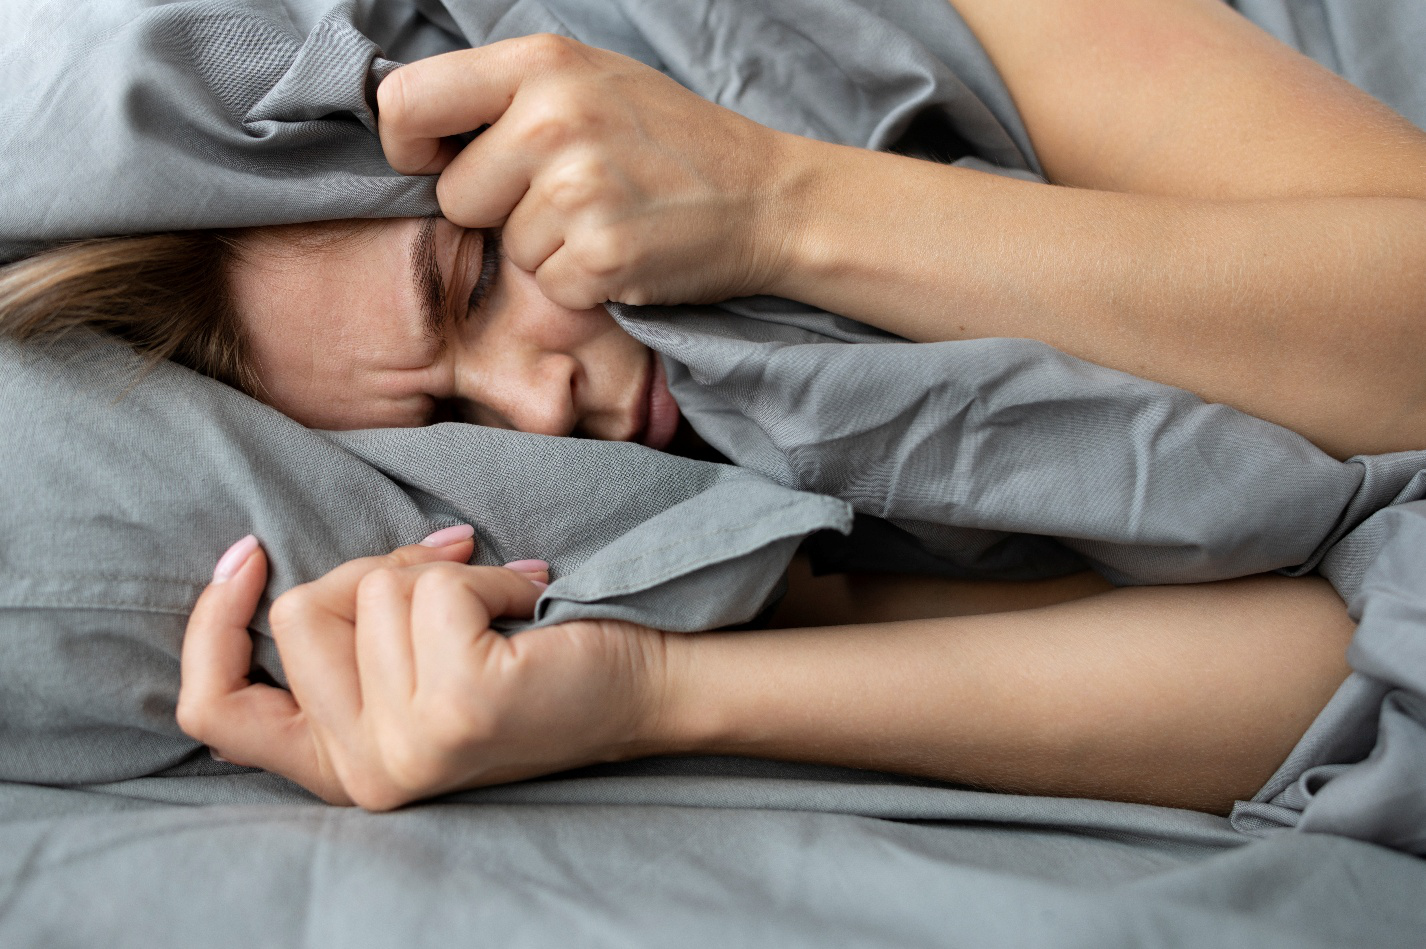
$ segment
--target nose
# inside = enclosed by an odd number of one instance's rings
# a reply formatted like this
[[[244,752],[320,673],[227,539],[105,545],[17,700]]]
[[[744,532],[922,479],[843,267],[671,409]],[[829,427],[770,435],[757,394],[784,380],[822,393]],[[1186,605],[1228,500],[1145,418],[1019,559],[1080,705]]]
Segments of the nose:
[[[455,393],[469,420],[480,424],[538,434],[565,436],[573,433],[578,423],[576,395],[581,365],[569,354],[528,349],[507,348],[494,359],[457,358]]]

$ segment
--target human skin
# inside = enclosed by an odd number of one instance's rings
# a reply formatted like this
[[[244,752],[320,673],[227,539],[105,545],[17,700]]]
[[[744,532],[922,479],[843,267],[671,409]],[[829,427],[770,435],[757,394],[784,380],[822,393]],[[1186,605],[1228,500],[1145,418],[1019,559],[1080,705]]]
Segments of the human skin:
[[[442,174],[438,193],[448,218],[470,227],[502,227],[510,258],[547,296],[578,312],[603,300],[684,302],[766,291],[805,300],[917,340],[1007,335],[1042,339],[1081,357],[1184,387],[1296,429],[1338,456],[1426,444],[1420,317],[1426,277],[1426,138],[1379,105],[1263,36],[1213,0],[956,0],[1008,83],[1055,188],[782,136],[710,105],[628,60],[555,37],[520,39],[396,70],[379,90],[383,143],[399,171]],[[877,768],[1026,793],[1081,795],[1224,811],[1270,776],[1347,673],[1345,650],[1353,625],[1323,580],[1264,577],[1197,586],[1099,592],[1016,612],[953,617],[888,613],[872,625],[675,636],[626,623],[569,623],[504,639],[489,628],[492,615],[527,615],[536,589],[512,571],[464,566],[466,543],[357,561],[279,598],[272,622],[293,692],[248,682],[248,625],[267,574],[260,550],[202,596],[185,640],[180,724],[230,759],[283,773],[330,801],[383,809],[442,792],[647,754],[733,753]],[[442,137],[495,123],[458,156]]]
[[[679,415],[653,353],[622,330],[602,306],[576,312],[546,299],[531,276],[485,246],[493,235],[461,228],[442,218],[371,221],[352,234],[332,236],[285,228],[251,231],[230,268],[229,284],[264,400],[309,427],[329,429],[418,426],[447,419],[541,434],[639,442],[661,449],[671,440]]]
[[[544,575],[465,565],[473,545],[463,538],[436,548],[414,546],[348,563],[277,598],[269,617],[291,691],[248,680],[253,645],[247,630],[266,581],[266,557],[253,541],[199,597],[184,640],[178,722],[225,759],[282,774],[329,802],[383,811],[437,794],[531,777],[592,763],[668,754],[736,754],[886,770],[1019,793],[1094,797],[1223,812],[1264,784],[1347,674],[1345,649],[1354,627],[1325,581],[1268,576],[1201,586],[1125,589],[1015,612],[808,629],[672,634],[624,622],[588,620],[529,630],[507,638],[490,627],[493,616],[530,616]]]
[[[1419,327],[1426,296],[1426,135],[1362,92],[1264,34],[1217,0],[955,0],[1007,83],[1052,185],[1040,185],[777,133],[714,106],[634,61],[557,37],[531,37],[423,60],[392,73],[379,88],[381,138],[393,167],[408,173],[442,173],[437,192],[445,215],[470,227],[503,225],[508,253],[554,299],[577,309],[604,300],[676,303],[766,292],[812,303],[918,341],[1007,336],[1039,339],[1087,360],[1178,386],[1296,430],[1336,457],[1426,447],[1426,336]],[[491,125],[459,153],[442,137]]]

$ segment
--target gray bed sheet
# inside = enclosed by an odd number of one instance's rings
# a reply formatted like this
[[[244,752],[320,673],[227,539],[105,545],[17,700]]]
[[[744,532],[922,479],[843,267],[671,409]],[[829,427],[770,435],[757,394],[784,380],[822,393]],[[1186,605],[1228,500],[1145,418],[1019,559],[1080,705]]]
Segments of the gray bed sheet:
[[[387,815],[279,803],[194,807],[158,805],[108,794],[0,786],[9,819],[0,827],[1,944],[50,947],[207,945],[243,949],[255,945],[319,947],[571,946],[930,947],[1083,947],[1217,946],[1238,949],[1419,946],[1425,864],[1404,854],[1338,836],[1293,834],[1247,844],[1222,821],[1177,811],[963,792],[946,820],[890,820],[782,804],[778,780],[758,777],[751,795],[731,778],[708,775],[696,780],[705,800],[691,807],[674,780],[651,776],[600,792],[598,778],[537,801],[544,784],[505,790],[477,803],[435,804]]]
[[[1020,340],[912,347],[833,316],[771,299],[706,310],[615,310],[625,327],[662,352],[689,418],[743,467],[705,465],[639,448],[449,426],[333,435],[311,432],[213,382],[167,365],[134,385],[135,359],[110,342],[80,337],[46,350],[0,346],[0,473],[11,501],[0,514],[0,945],[215,942],[376,945],[498,941],[519,944],[1183,945],[1419,945],[1423,863],[1399,852],[1426,853],[1426,608],[1418,579],[1426,562],[1426,461],[1420,453],[1334,462],[1288,431]],[[543,555],[556,566],[538,621],[607,614],[685,630],[745,621],[770,598],[791,550],[813,533],[826,560],[970,575],[1039,576],[1091,565],[1120,583],[1185,582],[1275,569],[1324,572],[1360,619],[1351,677],[1274,779],[1230,821],[1150,807],[987,794],[886,775],[725,759],[673,759],[565,774],[377,817],[326,808],[279,779],[211,762],[172,722],[182,621],[214,558],[232,539],[255,528],[275,556],[274,594],[345,559],[409,541],[459,519],[478,524],[481,562]],[[962,161],[1030,177],[1039,167],[1007,93],[963,24],[936,0],[580,2],[329,3],[318,0],[164,3],[106,0],[2,9],[0,163],[15,196],[0,208],[0,257],[69,237],[168,228],[431,212],[431,182],[392,175],[372,137],[368,82],[399,60],[540,29],[569,33],[631,54],[760,121],[834,141],[929,152],[926,135],[964,143]],[[1240,3],[1269,28],[1426,125],[1414,55],[1426,15],[1409,3]],[[258,620],[258,665],[280,682],[282,670]]]

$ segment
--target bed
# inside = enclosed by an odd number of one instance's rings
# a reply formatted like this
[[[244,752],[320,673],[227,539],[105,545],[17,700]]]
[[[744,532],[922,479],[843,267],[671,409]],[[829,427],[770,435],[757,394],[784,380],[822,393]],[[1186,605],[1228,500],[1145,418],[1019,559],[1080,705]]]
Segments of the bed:
[[[786,300],[756,299],[710,308],[611,308],[625,329],[662,354],[678,401],[737,467],[675,458],[636,445],[557,439],[448,424],[417,430],[316,433],[213,381],[167,363],[145,374],[138,358],[112,340],[77,334],[46,348],[0,342],[0,774],[0,945],[515,945],[1420,946],[1426,922],[1426,592],[1426,452],[1335,461],[1287,430],[1023,340],[911,345]],[[1359,620],[1350,677],[1269,784],[1227,818],[1149,806],[998,794],[866,771],[729,758],[658,758],[470,792],[384,815],[328,807],[279,777],[215,761],[173,722],[182,625],[213,563],[230,540],[255,531],[273,557],[272,596],[347,559],[412,541],[459,520],[476,524],[482,564],[549,552],[554,578],[534,622],[608,615],[681,631],[744,624],[774,598],[787,560],[811,538],[828,564],[861,562],[968,577],[1043,577],[1091,567],[1120,584],[1193,582],[1274,570],[1326,575]],[[385,4],[315,0],[163,3],[105,0],[4,10],[2,162],[9,186],[0,218],[0,258],[72,236],[346,216],[430,214],[432,182],[393,175],[373,138],[369,82],[401,60],[539,30],[566,33],[662,67],[689,87],[768,124],[820,138],[915,152],[949,128],[972,166],[1027,177],[1041,171],[1007,93],[962,22],[938,0],[615,2],[456,0]],[[1406,2],[1242,1],[1236,7],[1425,126],[1426,87],[1412,54],[1426,45],[1426,14]],[[851,440],[890,430],[942,456],[863,450],[860,469],[837,463]],[[257,674],[284,681],[260,609],[254,626]],[[829,430],[827,402],[864,407],[849,431]],[[866,482],[905,485],[869,501]]]

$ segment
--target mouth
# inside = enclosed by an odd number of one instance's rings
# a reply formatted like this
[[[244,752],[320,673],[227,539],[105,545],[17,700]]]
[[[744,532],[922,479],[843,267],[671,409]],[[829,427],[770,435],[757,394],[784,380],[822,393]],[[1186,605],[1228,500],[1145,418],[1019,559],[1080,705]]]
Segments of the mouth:
[[[680,418],[679,409],[668,388],[666,374],[658,354],[650,349],[650,371],[646,374],[648,380],[640,406],[642,410],[643,418],[639,431],[632,440],[651,448],[661,450],[671,442],[676,432]]]

